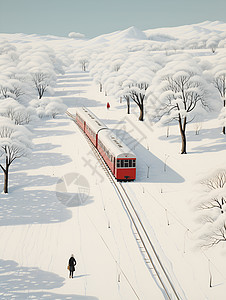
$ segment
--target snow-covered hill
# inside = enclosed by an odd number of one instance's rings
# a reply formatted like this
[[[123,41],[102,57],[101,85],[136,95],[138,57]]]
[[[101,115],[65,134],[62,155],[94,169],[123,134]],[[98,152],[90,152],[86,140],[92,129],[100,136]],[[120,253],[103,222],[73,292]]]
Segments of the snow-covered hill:
[[[167,40],[167,36],[171,37],[173,39],[190,39],[200,37],[204,36],[203,35],[207,36],[211,34],[225,34],[226,30],[226,24],[222,22],[218,21],[212,22],[210,21],[206,21],[201,23],[196,24],[186,25],[175,27],[171,27],[161,28],[146,30],[144,32],[149,39],[153,39],[155,36],[164,35],[166,36],[166,42]]]
[[[14,34],[5,34],[1,33],[1,39],[3,39],[18,43],[18,42],[22,42],[26,43],[30,41],[56,42],[58,41],[65,42],[68,40],[72,42],[72,44],[77,42],[82,43],[85,41],[94,43],[98,43],[108,42],[112,43],[121,41],[123,43],[124,43],[130,40],[147,40],[145,39],[155,40],[163,42],[170,40],[200,38],[204,37],[206,38],[211,35],[222,35],[225,39],[226,31],[226,24],[222,22],[218,21],[213,22],[209,21],[205,21],[205,22],[194,24],[175,27],[158,28],[154,29],[149,29],[142,31],[134,26],[123,30],[105,34],[91,39],[86,40],[82,39],[73,39],[65,37],[60,37],[49,35],[36,35],[38,34],[27,35],[22,33]]]

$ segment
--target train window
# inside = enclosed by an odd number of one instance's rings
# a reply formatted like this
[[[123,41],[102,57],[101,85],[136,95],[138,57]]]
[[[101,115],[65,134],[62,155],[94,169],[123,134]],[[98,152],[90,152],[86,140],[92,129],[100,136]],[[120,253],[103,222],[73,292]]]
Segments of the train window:
[[[129,159],[131,160],[117,160],[117,168],[135,168],[136,166],[136,160]]]

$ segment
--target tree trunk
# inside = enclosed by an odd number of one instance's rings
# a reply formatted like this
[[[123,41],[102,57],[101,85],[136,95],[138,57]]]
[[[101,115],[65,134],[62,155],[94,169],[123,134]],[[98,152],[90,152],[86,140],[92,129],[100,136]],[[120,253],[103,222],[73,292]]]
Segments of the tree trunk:
[[[222,133],[225,134],[226,134],[226,127],[224,126],[223,125]],[[226,105],[226,100],[224,99],[223,104],[224,108]]]
[[[182,143],[181,154],[186,154],[187,153],[186,150],[186,136],[184,131],[181,132]]]
[[[9,167],[7,160],[7,157],[6,160],[6,166],[4,170],[3,168],[4,176],[4,193],[8,193],[8,181]]]
[[[186,150],[186,136],[185,132],[186,128],[186,117],[184,118],[183,125],[182,124],[182,120],[179,114],[179,125],[181,137],[182,143],[181,154],[185,154],[187,153]]]
[[[130,114],[130,98],[128,97],[126,97],[127,105],[127,114]]]
[[[144,119],[144,111],[143,102],[139,105],[140,111],[139,121],[143,121]]]

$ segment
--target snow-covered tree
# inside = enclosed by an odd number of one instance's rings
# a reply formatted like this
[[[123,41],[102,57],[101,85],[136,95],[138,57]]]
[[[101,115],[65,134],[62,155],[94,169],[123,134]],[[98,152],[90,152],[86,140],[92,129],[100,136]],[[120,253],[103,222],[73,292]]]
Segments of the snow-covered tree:
[[[130,102],[130,96],[127,94],[123,92],[123,83],[127,80],[127,76],[125,75],[120,75],[119,77],[118,75],[115,81],[115,88],[117,89],[115,93],[115,96],[120,98],[120,102],[122,102],[123,99],[125,99],[127,106],[127,114],[130,114],[131,103]]]
[[[25,88],[23,80],[23,77],[19,68],[18,69],[18,65],[19,61],[17,56],[17,58],[12,58],[12,52],[11,52],[4,54],[0,55],[0,98],[4,98],[11,97],[15,99],[17,99],[25,93]],[[16,52],[15,55],[13,56],[16,56]]]
[[[30,103],[30,104],[36,111],[37,115],[41,118],[48,116],[50,116],[54,118],[56,117],[56,115],[65,113],[67,109],[67,107],[60,98],[52,97],[44,97],[41,99],[33,99]]]
[[[29,123],[34,116],[34,111],[30,106],[26,107],[22,105],[15,100],[11,98],[6,98],[8,99],[1,100],[0,103],[1,104],[0,109],[0,116],[6,117],[11,119],[17,125],[24,125]]]
[[[204,179],[200,182],[203,188],[197,198],[196,209],[199,213],[199,220],[202,224],[202,227],[198,231],[198,237],[201,241],[201,247],[211,247],[220,243],[221,242],[226,242],[226,169],[220,169],[215,172],[211,175]]]
[[[9,43],[9,42],[5,40],[6,41],[2,40],[4,41],[1,41],[0,48],[0,55],[10,53],[15,53],[17,51],[16,47]]]
[[[127,105],[130,98],[131,99],[136,103],[136,104],[139,108],[140,113],[139,116],[139,120],[142,121],[144,120],[144,103],[146,91],[149,86],[150,79],[148,80],[141,80],[143,79],[138,77],[134,80],[129,79],[129,80],[125,82],[125,86],[126,85],[123,91],[123,96],[127,101]]]
[[[51,100],[47,105],[45,109],[45,114],[48,116],[52,116],[54,119],[57,115],[61,114],[64,114],[66,112],[67,108],[67,107],[61,100],[56,98],[55,100]]]
[[[195,119],[196,115],[200,114],[203,110],[210,111],[214,107],[210,101],[210,95],[209,86],[202,75],[202,71],[198,67],[196,61],[190,57],[179,56],[178,58],[171,61],[162,69],[157,74],[152,83],[152,85],[148,92],[149,96],[151,115],[160,119],[166,123],[176,120],[178,123],[182,141],[182,146],[181,153],[183,154],[187,153],[186,142],[186,128],[188,123]]]
[[[207,48],[211,49],[212,52],[215,53],[218,46],[220,39],[219,41],[219,36],[215,35],[211,36],[209,36],[211,37],[207,40],[206,45]]]
[[[214,75],[214,79],[213,82],[215,87],[218,91],[222,100],[223,104],[223,107],[220,118],[221,118],[224,122],[222,122],[225,123],[226,121],[226,120],[224,121],[224,117],[226,104],[226,59],[224,58],[223,62],[221,59],[221,63],[215,67],[213,71]],[[223,128],[222,131],[224,135],[226,133],[225,124],[224,124],[223,124]]]
[[[40,70],[31,74],[31,79],[38,93],[39,99],[41,99],[46,91],[53,85],[56,79],[55,74]]]
[[[82,71],[86,72],[88,63],[89,63],[89,60],[86,58],[81,58],[80,57],[79,62],[81,66]]]
[[[221,125],[223,129],[222,128],[222,132],[224,135],[226,131],[225,127],[226,129],[226,106],[224,106],[221,110],[220,114],[219,115],[220,125]]]
[[[30,133],[24,126],[20,125],[15,125],[13,121],[8,118],[0,117],[0,167],[4,174],[4,193],[8,193],[8,189],[9,169],[11,165],[15,160],[23,157],[27,157],[31,153],[32,145],[30,138]]]
[[[19,100],[21,96],[23,96],[25,93],[26,88],[24,82],[16,78],[12,78],[8,77],[9,78],[5,79],[5,82],[0,84],[0,94],[5,98],[11,97],[12,98]]]
[[[52,93],[56,80],[56,74],[63,74],[64,72],[63,67],[63,63],[56,55],[53,49],[45,45],[41,45],[35,46],[29,49],[20,55],[20,62],[17,67],[27,75],[27,82],[32,85],[38,94],[40,100],[47,91]]]
[[[91,61],[89,65],[90,75],[94,78],[94,82],[98,84],[99,86],[99,90],[101,93],[104,89],[106,94],[114,94],[113,88],[115,79],[119,76],[120,76],[119,71],[124,62],[127,57],[127,56],[124,52],[112,51],[107,52],[99,51],[99,53],[97,54],[93,54],[91,58]]]
[[[120,70],[116,73],[115,86],[116,92],[115,90],[115,95],[126,100],[127,104],[127,112],[129,112],[130,101],[133,101],[138,106],[139,110],[139,120],[142,121],[144,120],[144,110],[146,98],[146,92],[148,88],[151,83],[156,71],[160,68],[160,64],[156,63],[153,58],[146,53],[142,52],[143,53],[139,53],[131,54],[130,56],[120,68]]]

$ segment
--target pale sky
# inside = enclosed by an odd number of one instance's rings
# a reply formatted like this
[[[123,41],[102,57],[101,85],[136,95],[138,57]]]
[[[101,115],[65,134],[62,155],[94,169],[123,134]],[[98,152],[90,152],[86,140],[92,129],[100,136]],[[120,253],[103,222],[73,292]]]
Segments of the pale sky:
[[[129,27],[134,26],[142,30],[161,27],[168,27],[198,23],[208,20],[211,21],[222,21],[226,23],[226,0],[124,0],[0,0],[0,33],[7,33],[48,34],[62,36],[68,36],[68,33],[73,32],[83,33],[88,38],[94,37],[103,34],[125,29]]]

